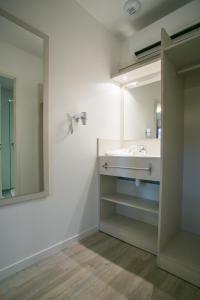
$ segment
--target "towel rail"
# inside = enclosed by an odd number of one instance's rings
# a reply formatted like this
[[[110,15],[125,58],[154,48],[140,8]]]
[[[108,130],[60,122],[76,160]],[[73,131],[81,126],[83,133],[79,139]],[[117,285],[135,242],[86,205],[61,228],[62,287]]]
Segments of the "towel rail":
[[[140,167],[127,167],[121,166],[109,165],[108,163],[104,163],[102,167],[106,169],[111,168],[121,169],[130,170],[135,170],[151,172],[152,170],[152,166],[150,163],[148,168]]]

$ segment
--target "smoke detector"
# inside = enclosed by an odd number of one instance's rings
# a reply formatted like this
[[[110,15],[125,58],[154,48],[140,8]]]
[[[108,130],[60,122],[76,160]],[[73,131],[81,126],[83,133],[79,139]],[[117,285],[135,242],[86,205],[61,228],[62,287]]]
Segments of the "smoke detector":
[[[137,0],[127,0],[124,5],[124,9],[125,13],[131,16],[132,15],[137,12],[140,8],[141,5],[139,1]]]

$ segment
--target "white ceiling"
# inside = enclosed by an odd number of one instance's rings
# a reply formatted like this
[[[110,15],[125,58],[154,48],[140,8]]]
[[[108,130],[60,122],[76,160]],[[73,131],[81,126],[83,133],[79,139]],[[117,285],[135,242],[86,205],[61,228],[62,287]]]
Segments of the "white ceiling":
[[[141,29],[147,26],[168,14],[189,2],[192,0],[139,0],[141,4],[141,8],[133,16],[129,16],[124,12],[123,7],[126,0],[75,0],[97,20],[113,33],[122,38],[125,38],[130,36]]]

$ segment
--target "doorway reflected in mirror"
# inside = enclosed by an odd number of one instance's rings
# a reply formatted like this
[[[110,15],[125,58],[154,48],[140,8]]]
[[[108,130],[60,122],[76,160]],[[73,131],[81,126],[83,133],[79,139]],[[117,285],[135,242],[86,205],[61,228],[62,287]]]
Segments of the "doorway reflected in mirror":
[[[10,197],[15,195],[15,187],[14,164],[15,151],[14,130],[14,98],[14,87],[15,83],[13,79],[4,76],[0,76],[0,121],[1,119],[0,126],[0,164],[1,168],[0,185],[0,197]]]

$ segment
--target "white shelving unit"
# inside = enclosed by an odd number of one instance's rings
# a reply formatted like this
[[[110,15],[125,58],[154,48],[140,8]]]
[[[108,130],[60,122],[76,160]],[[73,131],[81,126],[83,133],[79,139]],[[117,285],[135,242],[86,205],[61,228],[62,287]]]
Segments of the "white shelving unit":
[[[117,193],[112,193],[114,194],[109,194],[101,197],[102,200],[109,201],[114,203],[141,210],[145,210],[144,211],[153,213],[158,214],[158,201],[151,200],[138,197],[134,196],[131,196],[123,194]]]
[[[100,230],[135,246],[150,252],[156,255],[157,249],[157,227],[137,220],[131,219],[127,217],[115,214],[117,215],[112,215],[108,218],[102,219],[100,223]]]
[[[159,257],[159,262],[161,266],[171,272],[180,277],[184,276],[184,280],[190,281],[194,284],[199,285],[200,271],[200,251],[199,253],[200,245],[200,236],[195,235],[191,233],[181,231],[177,234],[169,241]]]
[[[161,174],[160,176],[160,160],[156,159],[150,161],[155,174],[148,172],[143,175],[143,170],[138,174],[138,167],[147,165],[148,158],[133,161],[131,157],[111,158],[103,157],[102,162],[112,167],[108,170],[102,163],[100,167],[100,208],[99,229],[124,241],[158,255],[157,260],[159,267],[195,285],[200,287],[200,160],[200,72],[200,31],[196,31],[194,35],[182,41],[174,43],[163,29],[161,35],[161,61],[162,101],[161,105],[162,113]],[[161,177],[159,207],[157,198],[149,200],[138,194],[131,194],[127,183],[124,183],[123,192],[119,191],[118,177],[124,177],[124,180],[144,179],[150,181],[157,181]],[[125,170],[121,171],[124,164]],[[114,145],[108,147],[114,149]]]
[[[164,30],[162,36],[162,103],[163,109],[162,128],[163,132],[162,147],[162,172],[160,208],[158,265],[162,268],[200,287],[200,183],[199,171],[200,167],[200,101],[199,97],[200,91],[200,33],[198,32],[192,37],[178,43],[173,43]]]
[[[199,34],[197,31],[197,33],[189,38],[184,40],[177,43],[173,43],[166,35],[162,38],[165,39],[165,45],[167,45],[163,47],[163,54],[169,58],[177,68],[177,72],[184,68],[198,64],[199,64],[199,54],[198,50],[199,46]]]
[[[118,169],[115,177],[113,172],[112,176],[103,174],[100,174],[100,207],[99,230],[122,240],[128,243],[154,254],[157,254],[158,230],[158,217],[159,203],[158,199],[147,199],[139,195],[134,194],[134,179],[124,177],[124,173],[120,172],[123,178],[118,177],[120,171]],[[120,165],[127,165],[127,158],[130,162],[130,157],[124,157],[125,163],[121,157],[120,160]],[[111,164],[116,164],[117,159],[115,156],[114,162],[110,161]],[[155,184],[158,191],[160,185],[156,181]],[[100,164],[105,163],[103,159],[103,163],[100,157],[99,162]],[[144,181],[143,185],[146,189],[146,184]],[[111,156],[108,160],[112,160]],[[119,191],[121,187],[122,191]],[[135,191],[138,191],[136,187]],[[152,181],[150,184],[153,185]]]
[[[101,157],[100,172],[100,208],[99,229],[124,241],[158,255],[157,261],[159,267],[200,287],[200,167],[200,79],[200,31],[196,31],[193,35],[175,44],[163,29],[160,37],[162,41],[161,53],[162,109],[161,176],[160,175],[160,160],[155,158],[150,161],[146,158],[135,159],[122,157]],[[161,177],[160,194],[160,199],[147,199],[143,196],[149,193],[143,195],[131,194],[127,183],[118,183],[118,177],[123,177],[128,181],[136,178],[151,181],[158,181]],[[153,172],[142,173],[149,162],[152,166]],[[106,144],[111,149],[115,149],[112,141]],[[110,166],[110,169],[105,168],[105,164]]]

